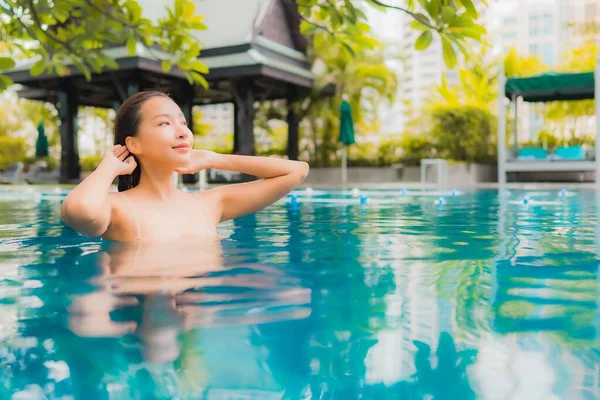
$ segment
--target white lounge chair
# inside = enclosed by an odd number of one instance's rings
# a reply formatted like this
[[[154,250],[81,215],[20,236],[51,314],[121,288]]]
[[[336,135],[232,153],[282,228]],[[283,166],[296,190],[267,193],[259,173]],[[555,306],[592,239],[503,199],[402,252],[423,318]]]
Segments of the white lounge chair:
[[[9,165],[4,172],[0,173],[0,183],[5,184],[17,184],[22,182],[22,173],[25,165],[21,162],[16,162]]]

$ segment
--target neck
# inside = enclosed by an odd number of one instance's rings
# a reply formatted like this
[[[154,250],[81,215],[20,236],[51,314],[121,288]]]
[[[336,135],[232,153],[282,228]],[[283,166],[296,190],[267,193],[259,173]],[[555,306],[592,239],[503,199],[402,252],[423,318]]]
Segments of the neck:
[[[177,190],[177,189],[173,183],[173,170],[167,169],[150,168],[144,167],[141,174],[139,183],[137,186],[140,190],[146,192],[149,196],[163,200],[170,198]]]

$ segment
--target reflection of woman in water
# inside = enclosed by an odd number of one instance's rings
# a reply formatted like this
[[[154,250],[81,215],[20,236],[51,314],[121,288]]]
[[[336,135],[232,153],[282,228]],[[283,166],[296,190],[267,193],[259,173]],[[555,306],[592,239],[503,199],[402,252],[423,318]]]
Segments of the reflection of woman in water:
[[[281,320],[306,318],[310,313],[310,290],[301,287],[300,280],[285,275],[283,270],[256,264],[247,264],[230,266],[223,264],[220,241],[207,238],[199,249],[188,242],[158,244],[140,243],[118,243],[108,246],[97,255],[99,273],[91,281],[97,290],[81,295],[72,296],[69,327],[78,335],[94,337],[119,336],[134,332],[145,342],[153,342],[157,334],[163,340],[177,341],[177,332],[203,327],[242,325],[250,325]],[[124,308],[138,308],[137,321],[111,319],[112,312]],[[153,355],[163,358],[167,355],[153,350]],[[160,348],[153,343],[150,347]]]
[[[257,326],[285,321],[301,320],[309,317],[311,312],[311,290],[302,286],[301,280],[287,274],[285,270],[252,263],[240,263],[238,258],[232,266],[222,258],[222,247],[229,244],[209,238],[194,246],[185,241],[174,243],[106,243],[100,252],[86,255],[86,262],[77,267],[92,266],[97,273],[90,279],[86,279],[96,290],[70,295],[71,303],[68,315],[68,327],[79,339],[92,341],[96,338],[113,338],[127,348],[134,344],[139,356],[127,357],[128,371],[140,379],[154,381],[162,390],[177,381],[175,391],[192,391],[196,394],[210,386],[225,388],[227,382],[247,383],[236,371],[252,376],[264,378],[264,387],[273,387],[273,377],[260,368],[266,356],[248,339],[252,332],[257,332]],[[135,383],[130,386],[140,390],[149,385]],[[132,379],[132,375],[111,378],[121,382],[125,379]],[[171,376],[169,385],[163,383],[165,374]]]
[[[193,150],[193,136],[179,107],[165,94],[153,90],[135,94],[126,100],[118,110],[115,122],[115,146],[107,153],[97,169],[70,193],[63,203],[62,218],[67,224],[83,234],[119,241],[142,239],[153,241],[170,241],[199,236],[214,235],[220,222],[253,212],[272,204],[297,186],[308,175],[308,165],[303,162],[271,158],[219,154],[204,150]],[[254,182],[224,186],[196,194],[180,191],[173,185],[172,176],[174,172],[194,173],[209,168],[235,171],[264,178]],[[117,176],[119,193],[109,193],[109,187]]]

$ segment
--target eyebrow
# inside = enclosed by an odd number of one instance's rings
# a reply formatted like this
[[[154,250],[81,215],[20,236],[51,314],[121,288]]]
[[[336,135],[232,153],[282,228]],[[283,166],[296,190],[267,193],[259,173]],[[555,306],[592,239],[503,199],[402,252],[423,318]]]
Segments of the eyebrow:
[[[158,118],[161,117],[166,117],[170,118],[173,117],[173,114],[163,113],[161,114],[159,114],[153,117],[153,120]],[[185,115],[183,113],[179,113],[177,116],[180,117]]]

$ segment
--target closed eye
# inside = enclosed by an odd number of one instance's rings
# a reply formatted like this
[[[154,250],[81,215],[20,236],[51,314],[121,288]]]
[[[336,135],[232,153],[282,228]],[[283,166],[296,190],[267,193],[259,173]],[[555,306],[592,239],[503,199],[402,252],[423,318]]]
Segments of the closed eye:
[[[187,126],[187,121],[182,121],[182,123],[181,124],[185,126]]]

